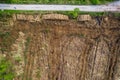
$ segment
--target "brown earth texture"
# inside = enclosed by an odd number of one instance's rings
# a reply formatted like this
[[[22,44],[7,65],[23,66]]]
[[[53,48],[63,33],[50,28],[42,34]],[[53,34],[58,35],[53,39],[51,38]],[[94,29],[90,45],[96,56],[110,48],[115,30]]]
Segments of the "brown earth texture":
[[[0,34],[1,32],[0,41],[0,54],[6,56],[12,63],[14,68],[13,68],[16,75],[14,79],[15,80],[120,80],[120,19],[113,17],[102,17],[100,20],[93,18],[89,21],[64,20],[42,20],[34,22],[32,22],[25,20],[15,20],[12,18],[2,18],[0,21]],[[4,39],[4,37],[2,34],[8,35]]]

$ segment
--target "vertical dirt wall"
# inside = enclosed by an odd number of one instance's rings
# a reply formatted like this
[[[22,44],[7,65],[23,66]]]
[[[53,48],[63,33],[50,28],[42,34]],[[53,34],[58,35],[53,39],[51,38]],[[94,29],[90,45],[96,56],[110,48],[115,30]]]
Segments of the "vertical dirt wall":
[[[20,70],[24,71],[22,72],[16,76],[15,80],[119,80],[120,78],[120,25],[120,21],[115,19],[110,19],[106,22],[103,21],[100,26],[96,21],[95,25],[91,24],[91,22],[80,22],[69,20],[71,21],[58,21],[44,20],[40,22],[17,21],[15,21],[11,31],[10,29],[10,31],[15,40],[15,41],[12,43],[20,46],[15,49],[17,55],[17,53],[24,58],[18,62],[12,57],[13,59],[14,66],[20,65],[24,65],[19,70],[15,69],[15,73],[16,72]],[[16,53],[12,54],[12,50],[11,49],[11,54],[13,55]],[[16,43],[19,41],[21,44]],[[23,49],[20,52],[19,49]],[[23,48],[20,47],[23,45]],[[11,47],[13,48],[13,44]]]

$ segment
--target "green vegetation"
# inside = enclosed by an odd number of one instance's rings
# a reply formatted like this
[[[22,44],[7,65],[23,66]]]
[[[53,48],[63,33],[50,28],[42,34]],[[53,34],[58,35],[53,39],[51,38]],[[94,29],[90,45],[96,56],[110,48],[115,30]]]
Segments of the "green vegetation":
[[[36,75],[39,80],[41,76],[40,68],[36,73],[38,74]]]
[[[102,4],[108,2],[115,1],[113,0],[2,0],[4,1],[0,1],[2,3],[15,3],[24,4],[22,3],[28,4],[32,4],[30,3],[35,4],[33,3],[38,4],[94,4],[94,5],[98,4]]]
[[[71,18],[74,19],[79,15],[82,14],[89,14],[94,17],[95,16],[109,16],[107,15],[111,14],[116,17],[118,17],[119,16],[120,18],[120,13],[116,13],[104,12],[83,12],[81,11],[77,8],[75,8],[74,11],[26,11],[12,10],[8,10],[0,11],[0,16],[1,18],[5,17],[9,18],[7,17],[12,17],[12,14],[21,14],[19,13],[26,14],[41,14],[41,15],[49,13],[57,13],[67,15]],[[44,31],[43,30],[43,32],[44,32]],[[45,30],[45,32],[46,32],[46,31]]]
[[[8,32],[2,33],[4,32],[0,32],[0,38],[4,38],[4,39],[10,36],[10,33]]]
[[[78,9],[80,8],[76,8],[72,11],[59,11],[56,13],[65,14],[63,15],[68,15],[70,18],[75,19],[76,19],[79,14],[81,14],[80,10]]]
[[[22,61],[21,60],[21,58],[22,57],[19,56],[15,57],[15,61],[18,62]]]
[[[1,40],[0,44],[2,48],[0,49],[2,52],[3,54],[5,50],[6,51],[7,51],[9,46],[10,46],[10,43],[8,41],[10,38],[10,32],[0,32],[0,38],[2,41]]]
[[[14,76],[14,73],[13,72],[11,63],[6,59],[2,58],[4,59],[0,60],[0,80],[13,80]]]
[[[74,11],[67,12],[69,13],[67,14],[73,18],[77,18],[77,16],[78,16],[80,11],[79,8],[75,8]]]

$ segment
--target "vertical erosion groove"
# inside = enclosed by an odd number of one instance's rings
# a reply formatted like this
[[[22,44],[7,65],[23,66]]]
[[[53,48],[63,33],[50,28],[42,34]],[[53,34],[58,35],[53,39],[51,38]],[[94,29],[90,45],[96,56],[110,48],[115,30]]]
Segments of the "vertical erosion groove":
[[[115,61],[116,59],[115,64],[113,71],[113,80],[120,80],[120,39],[116,40],[116,41],[115,45],[116,43],[115,50],[116,58]]]
[[[94,60],[90,62],[89,63],[89,64],[92,63],[91,68],[92,68],[92,72],[90,73],[92,73],[91,80],[106,80],[106,79],[108,75],[107,76],[108,73],[107,72],[109,71],[107,67],[109,64],[108,65],[109,59],[109,53],[110,53],[108,48],[107,45],[103,39],[100,39],[99,43],[98,41],[97,44],[98,45],[94,46],[96,48],[92,48],[93,51],[93,55],[90,56],[91,59],[93,57]],[[92,52],[90,53],[91,55],[92,53]],[[90,68],[89,70],[91,70]]]
[[[68,42],[64,41],[67,42],[62,44],[65,45],[63,48],[62,52],[60,53],[62,53],[64,57],[64,61],[63,64],[65,64],[61,67],[63,67],[62,77],[62,80],[78,80],[82,78],[83,78],[85,69],[85,63],[86,65],[85,61],[85,57],[84,59],[85,55],[85,51],[84,53],[86,47],[88,46],[84,43],[85,40],[84,39],[80,39],[76,37],[72,37],[70,38],[64,38],[64,40],[68,40],[66,41]],[[83,68],[84,66],[84,70]]]

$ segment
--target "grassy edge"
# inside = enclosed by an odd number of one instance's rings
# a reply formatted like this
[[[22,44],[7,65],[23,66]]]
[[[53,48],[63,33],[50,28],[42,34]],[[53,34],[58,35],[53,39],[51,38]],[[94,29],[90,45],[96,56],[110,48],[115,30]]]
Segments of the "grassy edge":
[[[41,15],[49,13],[57,13],[62,14],[70,16],[69,17],[74,19],[75,18],[79,15],[84,14],[89,14],[94,17],[97,16],[106,16],[111,15],[116,17],[120,17],[120,13],[110,12],[83,12],[78,10],[76,11],[36,11],[28,10],[30,11],[20,10],[6,10],[2,11],[1,9],[0,13],[0,17],[7,16],[5,17],[10,17],[14,14],[41,14]]]
[[[0,1],[0,3],[14,4],[64,4],[68,5],[66,4],[77,5],[86,5],[91,4],[95,5],[108,3],[113,1],[115,0],[104,0],[106,1],[102,0],[103,1],[99,0],[73,0],[75,1],[69,0],[64,0],[66,1],[62,0],[42,0],[44,1],[40,0],[26,0],[28,1],[22,0],[24,1],[20,0],[7,0],[5,1]]]

